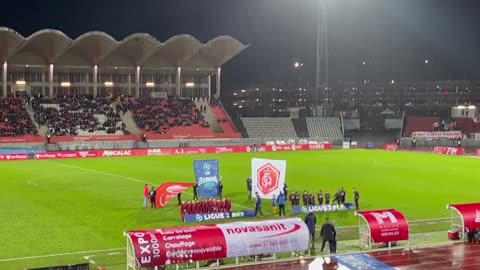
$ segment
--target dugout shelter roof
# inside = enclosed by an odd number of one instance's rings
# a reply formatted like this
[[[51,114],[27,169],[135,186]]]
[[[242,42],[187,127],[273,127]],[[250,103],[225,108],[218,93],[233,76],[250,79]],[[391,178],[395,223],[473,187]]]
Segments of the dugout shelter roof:
[[[146,33],[137,33],[130,35],[119,41],[106,33],[98,31],[88,32],[74,39],[57,30],[49,29],[40,30],[26,38],[11,28],[0,27],[0,61],[6,62],[10,65],[48,65],[53,64],[57,66],[94,66],[92,65],[127,67],[140,66],[148,68],[175,68],[179,67],[196,68],[216,68],[221,66],[248,47],[236,39],[230,36],[220,36],[202,44],[198,39],[188,34],[176,35],[162,43],[154,37]]]

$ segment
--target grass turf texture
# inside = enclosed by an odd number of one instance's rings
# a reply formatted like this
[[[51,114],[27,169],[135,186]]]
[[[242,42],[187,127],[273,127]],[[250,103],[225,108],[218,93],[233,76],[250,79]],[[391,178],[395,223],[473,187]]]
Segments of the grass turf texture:
[[[287,174],[286,179],[290,192],[309,190],[317,192],[321,189],[334,191],[342,185],[347,191],[347,202],[352,200],[352,188],[356,187],[361,194],[361,209],[375,209],[394,208],[404,213],[409,220],[445,217],[450,216],[445,206],[450,203],[474,202],[478,200],[478,191],[474,188],[480,175],[479,160],[470,158],[412,153],[357,150],[353,151],[326,151],[232,154],[189,156],[148,157],[12,162],[0,163],[1,181],[0,198],[0,269],[20,269],[51,265],[86,262],[85,256],[95,254],[91,259],[108,269],[124,269],[125,255],[122,249],[97,253],[86,253],[21,260],[4,261],[11,258],[125,247],[125,240],[122,234],[125,230],[181,225],[176,198],[166,208],[154,210],[141,208],[143,200],[142,193],[144,183],[160,184],[164,181],[194,181],[192,160],[214,158],[219,159],[224,191],[224,195],[232,198],[233,210],[252,209],[255,202],[246,200],[246,178],[250,173],[250,159],[255,157],[287,160]],[[326,214],[340,226],[357,225],[359,220],[350,212]],[[270,202],[265,199],[263,211],[267,218],[271,217]],[[430,231],[426,227],[418,226],[419,232]],[[182,198],[186,200],[191,199],[191,194],[184,194]],[[325,215],[316,215],[320,224]]]

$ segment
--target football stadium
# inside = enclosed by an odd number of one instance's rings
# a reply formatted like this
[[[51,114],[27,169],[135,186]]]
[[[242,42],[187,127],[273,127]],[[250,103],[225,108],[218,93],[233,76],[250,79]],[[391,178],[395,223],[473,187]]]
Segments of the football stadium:
[[[480,202],[478,187],[480,172],[480,85],[474,80],[372,80],[363,72],[362,80],[328,80],[328,55],[325,36],[321,30],[324,16],[319,14],[318,24],[316,81],[313,85],[300,76],[305,64],[300,61],[292,62],[294,78],[288,82],[224,89],[222,68],[255,46],[232,36],[221,35],[204,42],[189,34],[177,34],[161,42],[152,34],[132,33],[119,41],[106,32],[93,31],[72,37],[58,30],[44,29],[27,36],[7,27],[0,28],[0,57],[3,64],[0,88],[0,227],[0,270],[89,269],[103,270],[178,269],[316,269],[480,269]]]

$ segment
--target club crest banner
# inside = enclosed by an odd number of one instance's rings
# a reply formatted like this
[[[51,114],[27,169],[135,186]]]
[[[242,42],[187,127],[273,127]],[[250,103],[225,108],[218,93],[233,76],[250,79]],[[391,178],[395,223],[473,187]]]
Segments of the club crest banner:
[[[273,195],[277,196],[283,189],[285,181],[286,165],[286,160],[277,160],[263,159],[253,158],[251,166],[252,170],[252,189],[253,193],[258,192],[261,198],[266,199],[271,199]]]
[[[193,164],[194,168],[195,180],[198,186],[197,190],[199,198],[213,198],[219,196],[218,188],[219,182],[219,160],[195,160]]]

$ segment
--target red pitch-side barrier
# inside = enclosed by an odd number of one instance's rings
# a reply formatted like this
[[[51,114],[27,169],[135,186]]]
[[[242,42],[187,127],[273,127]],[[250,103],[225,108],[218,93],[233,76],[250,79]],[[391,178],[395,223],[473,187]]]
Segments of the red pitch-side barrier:
[[[398,149],[398,148],[397,144],[384,144],[384,150],[387,151],[397,151]]]
[[[107,150],[66,151],[54,152],[42,152],[34,154],[34,159],[39,160],[64,159],[83,158],[116,157],[139,156],[159,156],[178,155],[201,154],[241,153],[253,152],[257,150],[249,146],[226,146],[224,147],[202,147],[180,148],[166,148],[144,149]],[[274,145],[260,146],[258,149],[259,152],[292,151],[326,150],[332,149],[332,143],[323,143],[321,144],[297,145]],[[0,161],[26,160],[28,159],[28,155],[24,153],[16,153],[14,154],[0,154]]]
[[[477,152],[477,156],[480,157],[480,149],[478,149]]]
[[[269,220],[250,222],[241,222],[192,226],[131,231],[125,233],[128,242],[127,257],[136,259],[127,261],[128,267],[156,267],[192,261],[201,261],[284,252],[300,251],[308,249],[309,241],[309,233],[305,222],[297,218]]]
[[[434,154],[449,155],[464,155],[465,151],[465,149],[464,148],[452,147],[434,147],[433,152]]]

